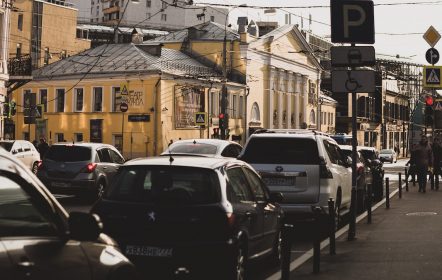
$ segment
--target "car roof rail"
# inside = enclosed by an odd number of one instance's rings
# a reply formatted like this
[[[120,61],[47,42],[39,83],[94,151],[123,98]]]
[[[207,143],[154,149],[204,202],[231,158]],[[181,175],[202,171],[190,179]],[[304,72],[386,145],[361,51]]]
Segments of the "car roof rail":
[[[273,133],[292,134],[308,134],[321,135],[330,137],[330,134],[316,130],[310,129],[257,129],[253,134]]]

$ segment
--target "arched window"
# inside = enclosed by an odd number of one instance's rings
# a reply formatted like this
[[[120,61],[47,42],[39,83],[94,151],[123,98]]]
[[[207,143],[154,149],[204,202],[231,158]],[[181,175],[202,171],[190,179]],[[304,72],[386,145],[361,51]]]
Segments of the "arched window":
[[[310,124],[316,124],[315,115],[315,111],[313,110],[311,110],[310,115]]]
[[[260,112],[258,104],[256,102],[252,105],[251,112],[251,121],[254,122],[260,122]]]

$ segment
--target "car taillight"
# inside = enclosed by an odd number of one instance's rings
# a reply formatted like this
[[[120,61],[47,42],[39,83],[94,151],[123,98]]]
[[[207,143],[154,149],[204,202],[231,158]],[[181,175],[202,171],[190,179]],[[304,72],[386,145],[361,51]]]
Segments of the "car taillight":
[[[325,159],[321,157],[319,167],[320,178],[323,179],[333,179],[333,175],[330,169],[327,167]]]
[[[97,165],[97,163],[88,163],[85,169],[86,174],[87,173],[91,173],[96,169]]]
[[[362,175],[364,172],[364,166],[360,165],[359,165],[357,169],[357,173],[358,175]]]
[[[229,213],[228,211],[227,216],[227,221],[229,226],[232,227],[234,225],[235,221],[235,214],[233,213]]]

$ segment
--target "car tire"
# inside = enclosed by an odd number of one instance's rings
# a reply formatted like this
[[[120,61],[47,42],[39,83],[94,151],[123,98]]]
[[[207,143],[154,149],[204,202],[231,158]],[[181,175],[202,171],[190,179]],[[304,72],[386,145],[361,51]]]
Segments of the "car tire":
[[[341,210],[342,196],[341,189],[338,189],[336,197],[335,206],[335,231],[337,231],[339,227],[341,221],[341,217],[340,216]]]
[[[271,264],[276,266],[280,264],[281,263],[282,255],[282,232],[283,231],[279,230],[277,235],[276,236],[272,250],[271,257],[270,255],[270,260]]]
[[[35,174],[37,174],[38,168],[38,162],[34,162],[33,166],[32,167],[32,172]]]
[[[231,256],[231,261],[227,271],[228,275],[227,279],[230,280],[243,280],[245,279],[246,267],[247,255],[246,250],[246,246],[243,242],[239,242],[238,246]]]
[[[97,189],[96,196],[97,199],[101,198],[103,194],[106,187],[106,186],[103,180],[100,180],[97,185]]]

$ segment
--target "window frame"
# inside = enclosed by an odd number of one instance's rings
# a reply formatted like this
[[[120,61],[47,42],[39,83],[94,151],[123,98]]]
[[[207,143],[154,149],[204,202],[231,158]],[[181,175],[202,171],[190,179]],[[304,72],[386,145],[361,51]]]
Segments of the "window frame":
[[[74,103],[73,105],[74,112],[84,112],[84,88],[82,87],[78,87],[74,88],[74,96],[73,94],[74,101],[73,99]],[[81,110],[79,110],[77,106],[78,106],[78,94],[77,96],[78,90],[81,90],[82,95],[81,102]]]
[[[55,96],[56,102],[54,102],[55,109],[54,111],[58,113],[62,113],[66,112],[66,89],[64,88],[56,88],[55,91]],[[59,96],[58,94],[61,89],[63,92],[63,99],[62,110],[59,110]]]
[[[104,98],[104,87],[100,86],[95,86],[93,87],[92,88],[92,112],[103,112]],[[100,110],[97,110],[96,107],[96,93],[97,95],[96,89],[101,89],[101,95]]]

